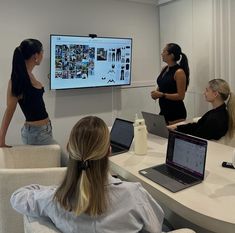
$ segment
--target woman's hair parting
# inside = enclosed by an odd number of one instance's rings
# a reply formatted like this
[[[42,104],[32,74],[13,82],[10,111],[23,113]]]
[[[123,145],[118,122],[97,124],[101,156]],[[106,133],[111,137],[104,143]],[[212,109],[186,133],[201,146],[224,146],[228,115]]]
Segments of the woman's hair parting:
[[[59,202],[63,208],[69,211],[73,211],[77,215],[85,213],[91,216],[96,216],[100,215],[106,211],[108,200],[106,187],[108,180],[108,171],[109,167],[108,158],[110,151],[110,145],[109,132],[108,128],[102,119],[94,116],[88,116],[78,121],[71,132],[67,146],[69,157],[67,172],[62,183],[55,193],[54,199]]]
[[[214,79],[209,81],[209,85],[212,90],[218,92],[223,101],[227,102],[227,106],[229,117],[229,121],[228,134],[231,138],[232,137],[235,129],[235,98],[234,94],[230,91],[230,88],[228,84],[225,80],[221,79]]]
[[[190,73],[189,68],[187,56],[183,53],[182,54],[181,48],[180,46],[174,43],[171,43],[167,44],[167,50],[169,54],[173,54],[174,58],[174,61],[177,62],[179,61],[179,64],[184,71],[186,76],[186,87],[188,87],[189,83],[189,77]]]
[[[14,51],[12,63],[11,81],[12,83],[12,95],[18,97],[24,94],[30,84],[30,81],[26,66],[25,61],[32,57],[34,54],[39,53],[42,51],[42,43],[39,41],[35,39],[26,39],[21,42],[20,46],[16,47]]]

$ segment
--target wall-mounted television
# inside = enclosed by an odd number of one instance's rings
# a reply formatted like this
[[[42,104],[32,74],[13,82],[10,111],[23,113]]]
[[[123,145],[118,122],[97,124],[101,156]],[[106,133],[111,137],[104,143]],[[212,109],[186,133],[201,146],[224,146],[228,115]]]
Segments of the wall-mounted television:
[[[50,35],[50,86],[52,90],[97,87],[112,86],[131,85],[131,80],[132,49],[132,38],[126,38],[96,37],[83,36],[59,35]]]

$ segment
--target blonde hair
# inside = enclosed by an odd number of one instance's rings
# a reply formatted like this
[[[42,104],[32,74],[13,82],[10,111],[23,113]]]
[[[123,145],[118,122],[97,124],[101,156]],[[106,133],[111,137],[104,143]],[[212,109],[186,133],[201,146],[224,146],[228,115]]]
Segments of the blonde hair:
[[[107,209],[108,198],[107,193],[106,186],[108,182],[108,171],[109,167],[108,158],[110,147],[109,131],[104,121],[97,117],[89,116],[78,121],[71,131],[70,137],[67,145],[67,149],[69,153],[69,161],[66,175],[62,183],[55,193],[54,199],[59,202],[63,208],[69,211],[73,211],[77,215],[85,213],[91,216],[97,216],[103,214]]]
[[[228,132],[227,132],[230,138],[233,137],[234,132],[235,128],[235,96],[230,90],[230,88],[228,84],[225,80],[221,79],[214,79],[210,81],[209,80],[209,85],[212,90],[218,92],[223,101],[227,102],[227,108],[229,117]]]

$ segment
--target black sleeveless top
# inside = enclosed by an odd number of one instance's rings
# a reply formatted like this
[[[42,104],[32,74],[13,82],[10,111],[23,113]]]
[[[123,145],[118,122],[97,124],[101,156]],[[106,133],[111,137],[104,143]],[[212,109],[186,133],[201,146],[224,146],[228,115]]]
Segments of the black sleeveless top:
[[[160,115],[164,115],[166,122],[170,121],[174,121],[180,119],[186,119],[187,115],[186,109],[184,104],[182,100],[175,101],[166,99],[164,98],[159,98],[160,114]],[[177,93],[177,86],[174,77],[176,71],[181,68],[177,63],[175,66],[170,67],[166,66],[162,71],[158,77],[157,82],[159,89],[160,92],[171,94]]]
[[[44,89],[43,87],[40,89],[36,88],[31,85],[29,85],[29,87],[23,97],[23,98],[18,101],[19,104],[24,115],[26,119],[26,121],[36,121],[45,119],[48,117],[48,113],[46,111],[45,104],[43,98]]]

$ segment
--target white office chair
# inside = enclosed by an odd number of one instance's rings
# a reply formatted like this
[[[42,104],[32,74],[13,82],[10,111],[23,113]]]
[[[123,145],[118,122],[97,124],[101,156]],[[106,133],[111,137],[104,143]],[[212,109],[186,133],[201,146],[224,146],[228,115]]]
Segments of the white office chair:
[[[194,117],[192,120],[193,123],[197,123],[198,121],[201,117]]]
[[[218,140],[216,142],[226,145],[233,147],[235,147],[235,129],[233,135],[233,136],[231,139],[228,134],[227,134]]]
[[[23,233],[23,220],[22,216],[12,209],[10,202],[10,198],[12,193],[17,189],[23,186],[28,185],[34,183],[39,183],[43,185],[57,184],[61,182],[65,173],[65,168],[60,168],[60,158],[61,150],[59,145],[49,145],[37,146],[21,145],[19,146],[15,146],[11,148],[0,148],[0,220],[0,233]]]
[[[54,225],[50,220],[41,219],[37,218],[27,217],[29,216],[24,216],[24,233],[61,233]],[[170,233],[196,233],[196,232],[190,229],[184,228],[182,229],[175,230],[173,231],[168,232]]]

